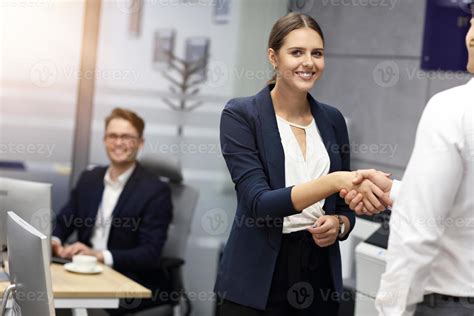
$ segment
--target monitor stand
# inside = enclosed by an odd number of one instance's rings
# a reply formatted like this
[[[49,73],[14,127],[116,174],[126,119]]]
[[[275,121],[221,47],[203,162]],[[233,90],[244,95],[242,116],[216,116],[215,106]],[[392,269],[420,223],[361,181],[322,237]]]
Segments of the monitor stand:
[[[3,269],[1,272],[0,270],[0,282],[8,282],[10,281],[9,276]]]
[[[1,255],[0,260],[0,282],[5,282],[10,281],[8,273],[5,270],[5,260],[4,260],[6,253],[5,251],[2,251],[0,255]]]

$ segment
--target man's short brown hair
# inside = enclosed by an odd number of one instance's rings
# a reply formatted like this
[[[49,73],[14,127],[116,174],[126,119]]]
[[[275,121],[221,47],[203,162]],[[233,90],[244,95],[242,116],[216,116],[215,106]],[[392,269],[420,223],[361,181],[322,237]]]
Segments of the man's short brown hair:
[[[144,120],[134,112],[126,109],[120,108],[114,108],[111,113],[105,120],[105,129],[107,129],[107,127],[111,120],[119,118],[119,119],[123,119],[129,121],[133,127],[138,131],[139,137],[142,137],[145,124]]]

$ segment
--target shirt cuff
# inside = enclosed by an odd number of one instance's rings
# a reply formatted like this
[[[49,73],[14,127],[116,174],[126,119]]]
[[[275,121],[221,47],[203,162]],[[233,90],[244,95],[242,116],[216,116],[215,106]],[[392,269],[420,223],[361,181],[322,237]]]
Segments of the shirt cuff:
[[[112,267],[113,265],[113,257],[110,251],[106,250],[103,250],[102,252],[104,259],[104,264],[109,267]]]
[[[390,198],[394,203],[398,197],[401,188],[402,182],[403,181],[396,180],[394,179],[392,183],[392,185],[390,193]]]
[[[62,243],[61,239],[56,236],[51,236],[51,240],[54,241],[58,242],[61,246],[62,244]]]

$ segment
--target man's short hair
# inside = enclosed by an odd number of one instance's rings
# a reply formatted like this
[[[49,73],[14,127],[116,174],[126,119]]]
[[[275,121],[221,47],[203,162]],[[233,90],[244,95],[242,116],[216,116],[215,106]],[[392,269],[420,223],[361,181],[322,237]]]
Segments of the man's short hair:
[[[134,112],[126,109],[120,108],[114,108],[111,113],[105,120],[105,129],[107,129],[107,127],[111,120],[119,118],[119,119],[123,119],[129,121],[131,124],[137,131],[140,137],[142,137],[145,126],[145,123],[143,119]]]

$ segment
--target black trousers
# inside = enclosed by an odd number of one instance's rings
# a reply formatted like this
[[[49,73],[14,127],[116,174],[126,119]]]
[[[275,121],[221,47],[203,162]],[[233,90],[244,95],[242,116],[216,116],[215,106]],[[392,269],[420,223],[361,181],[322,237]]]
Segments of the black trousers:
[[[121,316],[134,314],[144,310],[149,309],[163,305],[168,303],[155,299],[145,299],[133,298],[131,299],[120,299],[119,305],[119,309],[107,309],[106,312],[111,316]]]
[[[306,316],[338,316],[339,302],[333,286],[329,264],[329,253],[327,248],[321,248],[315,244],[310,233],[305,230],[289,234],[283,234],[282,241],[276,264],[266,309],[262,311],[235,303],[222,298],[218,303],[218,312],[219,316],[281,316],[285,315]]]
[[[466,297],[456,298],[440,294],[436,294],[432,293],[424,296],[423,302],[417,304],[414,316],[443,316],[447,315],[452,316],[470,316],[474,315],[474,299]]]

